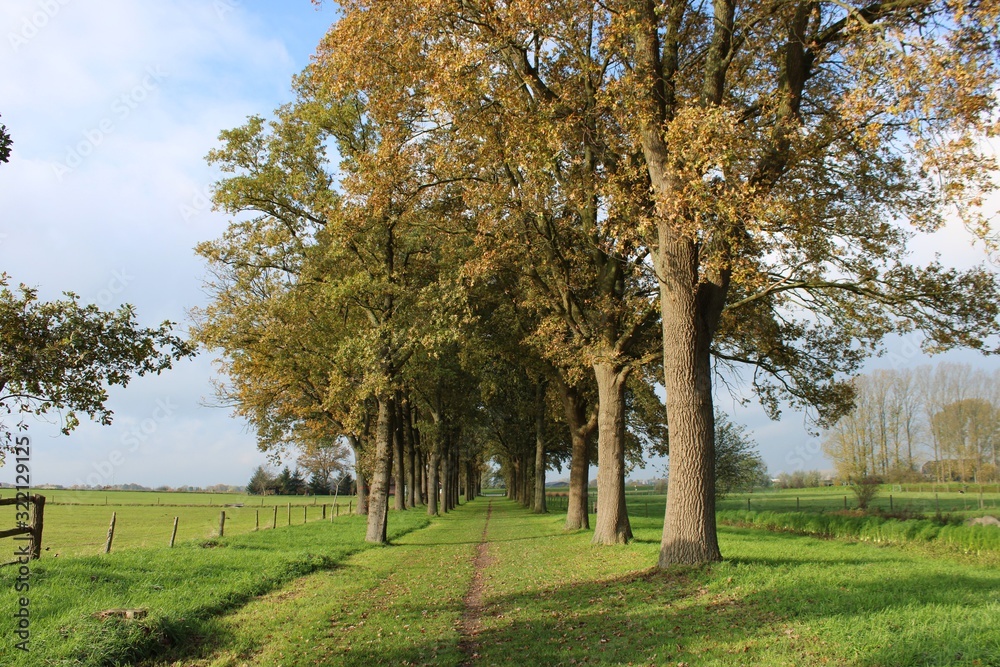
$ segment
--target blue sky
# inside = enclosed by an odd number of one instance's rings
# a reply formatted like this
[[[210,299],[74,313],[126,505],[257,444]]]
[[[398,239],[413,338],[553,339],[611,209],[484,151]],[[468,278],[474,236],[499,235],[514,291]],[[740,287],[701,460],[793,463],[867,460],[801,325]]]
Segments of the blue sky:
[[[198,242],[219,236],[227,224],[226,216],[211,211],[205,194],[218,175],[203,160],[221,130],[237,126],[250,114],[266,114],[291,99],[291,77],[304,67],[319,40],[336,16],[332,2],[317,9],[307,0],[169,0],[154,3],[129,0],[3,0],[0,10],[0,112],[15,141],[11,163],[0,166],[0,268],[17,281],[37,287],[44,298],[56,298],[66,289],[106,308],[132,302],[146,325],[169,319],[187,325],[186,309],[203,304],[204,266],[191,250]],[[253,435],[225,409],[205,406],[212,400],[210,355],[204,354],[159,377],[137,379],[125,390],[113,390],[109,404],[117,416],[109,428],[85,422],[66,438],[50,423],[33,423],[33,481],[58,483],[243,484],[265,456],[257,451]],[[723,392],[718,405],[751,428],[772,471],[828,467],[799,414],[789,411],[780,423],[769,422],[757,407],[742,407]],[[919,258],[942,252],[946,260],[965,266],[981,258],[961,229],[951,228],[914,244]],[[888,356],[871,366],[916,365],[928,362],[903,341],[892,341]],[[12,481],[13,472],[0,469],[0,481]],[[976,357],[957,353],[949,359],[971,361]],[[655,476],[655,464],[635,476]]]

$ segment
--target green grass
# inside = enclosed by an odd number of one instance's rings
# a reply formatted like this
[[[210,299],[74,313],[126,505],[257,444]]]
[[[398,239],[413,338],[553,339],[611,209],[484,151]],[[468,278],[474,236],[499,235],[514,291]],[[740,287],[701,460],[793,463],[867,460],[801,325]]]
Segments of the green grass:
[[[31,563],[30,607],[32,622],[31,653],[26,656],[14,648],[15,638],[8,630],[0,636],[0,665],[130,665],[144,657],[167,654],[186,655],[208,638],[216,639],[226,632],[219,619],[253,599],[312,572],[330,569],[352,554],[368,547],[364,542],[365,517],[342,517],[341,521],[316,523],[211,540],[190,541],[168,548],[130,549],[108,555],[74,558],[44,559]],[[393,514],[389,523],[393,538],[426,525],[427,516],[414,512]],[[113,608],[144,608],[150,614],[140,621],[97,620],[92,614]],[[15,610],[14,568],[0,569],[0,609]]]
[[[724,526],[719,534],[725,562],[703,567],[655,570],[663,518],[632,516],[636,539],[626,546],[594,547],[590,531],[564,532],[561,514],[535,515],[506,500],[494,499],[488,534],[490,560],[484,571],[485,598],[474,648],[480,665],[853,665],[1000,665],[1000,570],[974,556],[942,557],[923,550]],[[0,638],[0,665],[142,665],[200,667],[343,665],[456,665],[465,663],[460,623],[490,500],[483,498],[429,523],[421,510],[392,514],[393,546],[365,549],[362,518],[248,534],[175,549],[130,550],[107,557],[70,558],[34,563],[32,661],[17,662],[9,634]],[[111,607],[146,607],[151,616],[139,622],[98,622],[91,613]],[[10,581],[0,582],[0,608],[14,609]]]
[[[169,542],[175,516],[179,518],[177,540],[217,537],[221,510],[226,512],[226,535],[232,535],[254,531],[258,519],[261,529],[270,528],[277,508],[277,527],[289,524],[287,505],[292,504],[291,525],[301,525],[305,520],[316,521],[322,517],[322,504],[327,504],[327,519],[336,515],[345,516],[354,503],[354,497],[339,497],[336,510],[331,497],[276,496],[254,497],[225,494],[206,494],[131,492],[108,492],[109,505],[104,505],[104,492],[71,492],[85,495],[73,496],[68,492],[43,491],[46,498],[43,543],[46,557],[103,553],[108,528],[113,511],[117,515],[113,551],[127,548],[167,546]],[[2,506],[0,510],[0,527],[15,526],[16,506]]]

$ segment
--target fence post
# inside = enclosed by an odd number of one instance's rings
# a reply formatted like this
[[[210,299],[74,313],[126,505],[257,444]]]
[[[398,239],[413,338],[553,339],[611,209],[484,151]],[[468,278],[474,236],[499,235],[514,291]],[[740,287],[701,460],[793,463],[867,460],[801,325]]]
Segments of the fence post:
[[[327,509],[327,505],[325,502],[322,506],[322,520],[326,520]]]
[[[31,559],[39,559],[41,550],[43,530],[45,496],[33,495],[34,510],[31,525]]]
[[[303,524],[307,523],[307,513],[308,505],[303,505]]]
[[[256,515],[255,520],[255,531],[259,530],[259,509],[258,509],[256,510],[255,511]]]
[[[845,510],[848,508],[848,504],[847,497],[846,495],[843,497],[844,501],[844,508]]]
[[[173,525],[172,532],[169,545],[172,548],[174,545],[178,527],[178,523],[179,517],[175,516],[173,521]]]
[[[890,493],[889,497],[890,511],[893,511],[893,497]]]
[[[749,497],[747,499],[746,497],[747,508],[747,512],[751,511],[751,502]]]
[[[224,531],[226,515],[224,510],[220,512],[219,531],[219,537],[224,537]]]
[[[273,509],[272,529],[276,528],[277,506],[276,504]]]
[[[104,553],[110,553],[112,546],[115,529],[116,521],[116,512],[113,512],[108,531]]]
[[[290,525],[291,509],[291,504],[290,501],[287,505],[287,525],[291,526]]]
[[[353,513],[352,504],[353,506],[353,500],[350,500],[349,503],[349,514],[352,513]]]

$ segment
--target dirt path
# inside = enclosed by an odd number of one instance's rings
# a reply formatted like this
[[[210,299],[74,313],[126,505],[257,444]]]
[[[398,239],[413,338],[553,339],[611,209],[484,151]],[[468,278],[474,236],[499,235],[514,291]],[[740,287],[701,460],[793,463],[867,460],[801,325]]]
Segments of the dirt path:
[[[481,629],[481,615],[484,604],[484,571],[493,561],[489,555],[489,543],[487,538],[492,510],[492,499],[488,507],[485,521],[480,541],[476,548],[473,564],[473,577],[468,591],[463,598],[465,608],[459,624],[460,637],[459,648],[464,657],[461,667],[468,667],[474,664],[479,657],[479,646],[477,637]]]

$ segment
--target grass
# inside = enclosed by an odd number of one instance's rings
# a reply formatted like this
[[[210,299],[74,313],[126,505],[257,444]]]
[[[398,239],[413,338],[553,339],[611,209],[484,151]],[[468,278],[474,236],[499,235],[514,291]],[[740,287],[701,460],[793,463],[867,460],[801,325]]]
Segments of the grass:
[[[102,492],[60,492],[42,491],[46,498],[43,544],[46,549],[46,557],[103,553],[108,528],[113,511],[117,516],[113,549],[165,546],[169,544],[174,517],[179,517],[177,540],[201,539],[217,536],[221,510],[226,512],[226,535],[252,532],[259,521],[261,529],[270,528],[277,508],[277,527],[289,524],[288,503],[292,505],[291,524],[296,525],[321,519],[323,503],[327,504],[327,519],[336,514],[344,517],[356,499],[342,496],[338,499],[339,508],[333,509],[333,497],[274,496],[252,497],[224,494],[205,494],[133,492],[108,492],[109,504],[105,506]],[[14,527],[16,506],[2,506],[0,510],[0,525]],[[194,501],[186,506],[183,501]]]
[[[429,523],[422,511],[393,514],[389,523],[396,536],[388,548],[364,548],[362,520],[355,518],[237,536],[175,549],[132,550],[100,558],[73,558],[38,562],[32,593],[34,660],[17,663],[7,636],[0,637],[0,664],[194,666],[201,667],[341,665],[733,665],[1000,665],[1000,571],[975,557],[943,558],[921,550],[724,526],[719,531],[725,562],[703,567],[655,570],[663,518],[632,516],[636,539],[626,546],[594,547],[590,531],[564,532],[561,514],[534,515],[505,499],[494,499],[488,534],[488,564],[483,571],[485,597],[471,662],[461,621],[490,499],[479,499]],[[150,608],[150,616],[140,622],[97,622],[90,614],[101,609],[130,606]],[[0,583],[0,609],[14,607],[9,581]]]
[[[220,621],[226,614],[302,576],[335,567],[352,554],[369,547],[363,540],[365,525],[364,517],[345,517],[337,522],[321,522],[211,540],[190,541],[168,548],[132,549],[101,556],[39,560],[31,565],[30,609],[32,621],[31,652],[28,656],[14,649],[15,638],[9,631],[0,636],[0,665],[78,665],[85,666],[130,665],[150,656],[184,655],[197,649],[204,640],[226,635]],[[411,512],[391,516],[391,537],[397,537],[427,524],[427,516]],[[14,568],[0,569],[0,609],[15,610]],[[113,608],[144,608],[150,614],[140,621],[97,620],[94,613]]]

